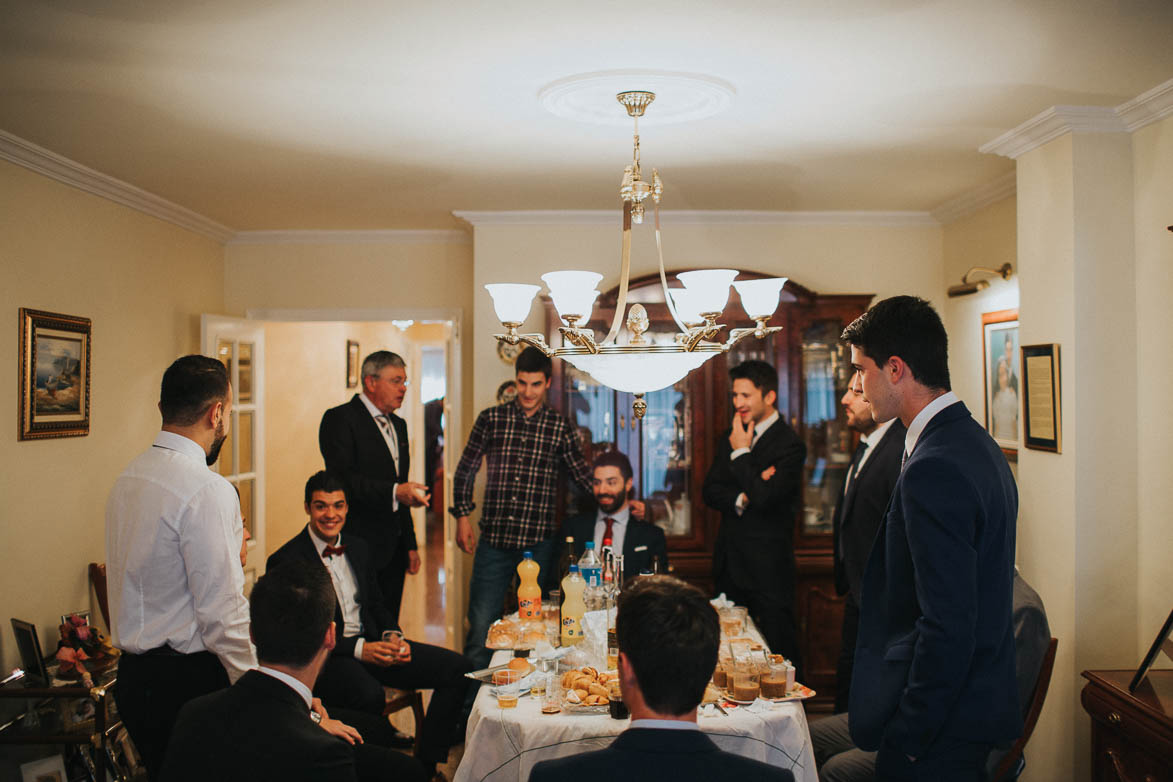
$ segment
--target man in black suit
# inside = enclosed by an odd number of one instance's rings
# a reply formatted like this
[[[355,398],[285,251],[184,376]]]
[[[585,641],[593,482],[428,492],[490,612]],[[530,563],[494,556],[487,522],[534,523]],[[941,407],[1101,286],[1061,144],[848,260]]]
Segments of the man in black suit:
[[[336,595],[335,622],[338,627],[338,640],[319,677],[314,691],[328,707],[340,707],[380,714],[385,702],[383,686],[434,690],[422,727],[418,726],[421,744],[418,758],[430,776],[435,773],[435,766],[447,759],[448,749],[456,731],[461,706],[468,683],[463,674],[472,668],[463,656],[447,649],[394,637],[381,641],[383,632],[400,630],[383,602],[368,546],[363,539],[349,536],[343,544],[341,532],[347,521],[347,497],[343,481],[323,470],[308,479],[305,490],[306,510],[311,518],[306,528],[271,555],[266,566],[272,568],[288,561],[329,573]]]
[[[378,581],[391,616],[397,623],[406,573],[416,574],[421,566],[410,509],[428,503],[427,485],[408,481],[410,463],[406,423],[394,412],[402,405],[407,387],[406,365],[401,357],[389,351],[377,351],[366,357],[362,365],[362,392],[343,405],[329,409],[323,415],[319,431],[319,442],[326,469],[344,480],[350,507],[351,533],[369,543]]]
[[[287,566],[269,571],[257,581],[250,598],[250,634],[256,646],[260,669],[248,671],[232,687],[189,701],[179,714],[164,760],[161,778],[167,782],[193,782],[267,779],[352,782],[356,779],[352,746],[322,729],[320,714],[311,711],[311,688],[335,645],[334,596],[328,576],[321,570]]]
[[[705,503],[723,515],[714,549],[713,572],[716,589],[738,604],[746,606],[770,648],[791,660],[801,676],[801,661],[794,610],[795,580],[793,533],[806,447],[776,409],[778,383],[776,370],[768,363],[751,359],[731,369],[734,417],[731,429],[723,433],[702,488]]]
[[[1016,695],[1012,592],[1018,491],[1002,451],[950,389],[946,332],[937,313],[922,299],[902,295],[879,302],[843,332],[860,385],[878,423],[899,417],[906,427],[905,461],[870,556],[861,589],[860,620],[849,707],[851,737],[862,750],[877,750],[876,769],[879,779],[981,780],[991,747],[1019,736],[1024,724]]]
[[[843,495],[837,504],[833,518],[834,570],[837,593],[845,596],[841,646],[837,669],[835,713],[847,711],[858,624],[860,585],[871,548],[897,479],[902,459],[905,427],[897,418],[878,425],[854,378],[840,401],[845,410],[847,426],[861,435],[846,478]]]
[[[599,455],[593,466],[593,492],[598,508],[596,512],[580,514],[563,520],[562,535],[574,537],[576,558],[582,556],[586,541],[593,540],[598,551],[609,547],[623,555],[625,580],[645,572],[667,573],[668,562],[665,536],[662,529],[651,523],[632,518],[629,498],[633,483],[633,473],[629,459],[619,451],[608,451]]]
[[[534,764],[529,782],[582,782],[670,779],[680,782],[725,779],[792,782],[793,772],[720,750],[697,726],[696,710],[716,664],[720,633],[718,616],[701,591],[670,576],[644,576],[620,593],[616,623],[619,647],[618,670],[623,699],[631,713],[632,723],[606,749]]]

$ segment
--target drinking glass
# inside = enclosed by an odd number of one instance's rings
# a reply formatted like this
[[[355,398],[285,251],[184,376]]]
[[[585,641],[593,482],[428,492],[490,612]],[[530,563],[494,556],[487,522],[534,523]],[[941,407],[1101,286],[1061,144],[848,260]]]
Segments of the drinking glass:
[[[405,650],[403,643],[405,639],[403,632],[400,630],[384,630],[381,636],[382,642],[391,642],[396,649],[398,657],[403,657]]]
[[[563,695],[558,674],[554,672],[545,674],[546,681],[545,690],[541,703],[541,712],[544,714],[555,714],[561,712],[561,703]]]
[[[615,680],[608,683],[609,712],[611,717],[618,720],[627,719],[630,715],[630,711],[626,706],[623,699],[619,681]]]
[[[496,697],[499,708],[503,709],[516,707],[518,703],[520,690],[519,689],[520,675],[518,671],[512,670],[500,670],[493,673],[493,683],[496,689]]]
[[[785,663],[771,662],[768,671],[760,678],[761,697],[766,698],[783,698],[793,686],[788,684],[787,670],[789,666]]]

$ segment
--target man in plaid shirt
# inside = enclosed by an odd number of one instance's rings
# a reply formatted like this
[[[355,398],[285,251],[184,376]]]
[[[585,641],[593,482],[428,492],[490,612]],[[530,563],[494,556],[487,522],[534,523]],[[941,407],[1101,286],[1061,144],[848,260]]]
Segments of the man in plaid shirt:
[[[530,346],[516,360],[517,397],[514,401],[483,410],[477,418],[455,474],[453,515],[457,518],[457,543],[464,552],[475,555],[470,587],[468,616],[470,627],[463,652],[477,669],[488,666],[492,651],[483,646],[489,626],[500,614],[506,592],[524,550],[531,550],[546,579],[558,556],[556,535],[559,527],[555,518],[556,482],[559,464],[565,466],[573,479],[589,494],[592,490],[592,477],[582,453],[579,436],[568,420],[545,404],[552,368],[550,357]],[[488,470],[484,504],[480,522],[481,538],[477,544],[469,517],[475,506],[472,500],[474,481],[483,457],[487,458]]]

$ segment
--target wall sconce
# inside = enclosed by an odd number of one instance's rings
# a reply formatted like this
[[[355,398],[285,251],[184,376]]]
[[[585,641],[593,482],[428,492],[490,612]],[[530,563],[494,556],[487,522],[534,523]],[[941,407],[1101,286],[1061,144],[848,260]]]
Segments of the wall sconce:
[[[994,276],[999,276],[1006,281],[1013,275],[1013,268],[1011,263],[1007,262],[997,269],[982,267],[973,267],[964,274],[961,283],[948,288],[947,293],[949,297],[958,297],[972,294],[989,287],[989,279],[970,280],[971,275],[982,273]]]

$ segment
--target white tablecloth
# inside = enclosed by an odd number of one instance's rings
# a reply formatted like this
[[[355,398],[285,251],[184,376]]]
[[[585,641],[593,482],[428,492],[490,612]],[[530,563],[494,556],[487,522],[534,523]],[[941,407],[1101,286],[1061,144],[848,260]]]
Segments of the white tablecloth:
[[[477,782],[481,780],[526,782],[534,764],[542,760],[563,757],[604,748],[630,724],[630,720],[615,720],[606,715],[540,714],[540,699],[524,695],[516,708],[501,710],[487,687],[482,687],[470,716],[463,758],[453,782]],[[730,709],[728,715],[702,716],[697,720],[701,730],[723,750],[792,770],[797,782],[818,782],[805,714],[801,704],[794,702],[770,704],[760,701],[755,706]],[[506,662],[511,653],[504,651],[494,655],[494,665]]]

